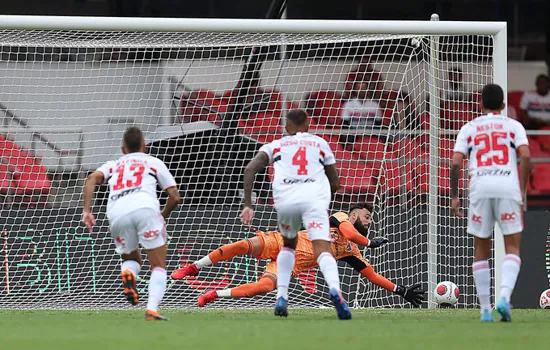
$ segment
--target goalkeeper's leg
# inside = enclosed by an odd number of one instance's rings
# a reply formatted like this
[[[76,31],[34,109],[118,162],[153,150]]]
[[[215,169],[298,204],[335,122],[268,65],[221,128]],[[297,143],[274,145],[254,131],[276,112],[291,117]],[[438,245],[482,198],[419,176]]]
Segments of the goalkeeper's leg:
[[[196,275],[204,267],[223,261],[229,260],[236,256],[243,255],[250,255],[259,256],[263,249],[263,243],[259,237],[252,237],[254,238],[239,241],[237,242],[225,245],[213,251],[204,257],[191,264],[185,266],[172,272],[171,277],[178,280],[186,277]]]
[[[255,283],[246,284],[233,288],[207,292],[199,296],[198,301],[198,306],[202,307],[209,303],[214,302],[218,298],[241,298],[245,297],[247,298],[268,293],[276,289],[276,276],[272,274],[265,274]]]

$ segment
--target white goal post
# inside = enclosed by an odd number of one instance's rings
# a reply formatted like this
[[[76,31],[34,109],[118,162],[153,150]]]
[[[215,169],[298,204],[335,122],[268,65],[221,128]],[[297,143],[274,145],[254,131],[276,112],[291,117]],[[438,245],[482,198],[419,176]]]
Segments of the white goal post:
[[[323,90],[323,95],[317,95],[322,104],[330,99],[325,91],[337,92],[346,98],[344,80],[364,56],[370,57],[369,89],[376,71],[386,88],[376,85],[373,100],[386,107],[387,124],[366,127],[360,131],[340,128],[341,121],[319,121],[315,132],[341,144],[343,135],[362,137],[377,135],[383,156],[375,162],[358,156],[339,163],[342,176],[350,185],[335,200],[334,209],[345,209],[352,201],[367,200],[375,203],[377,223],[375,233],[388,236],[393,242],[379,251],[368,252],[376,270],[400,284],[422,283],[428,290],[428,307],[435,307],[432,292],[440,279],[461,275],[457,283],[466,296],[459,306],[476,306],[470,270],[472,241],[465,235],[465,220],[450,219],[443,176],[448,161],[441,157],[443,140],[456,134],[456,127],[450,128],[457,104],[439,104],[454,66],[461,69],[473,95],[487,82],[495,82],[507,93],[507,39],[506,22],[294,20],[134,18],[34,16],[0,16],[0,26],[0,103],[18,119],[0,115],[0,125],[13,142],[24,148],[18,136],[29,132],[25,128],[80,128],[85,135],[81,170],[75,175],[48,169],[53,179],[48,202],[30,210],[15,206],[11,200],[0,204],[0,245],[4,267],[0,273],[0,308],[39,307],[123,307],[119,298],[118,263],[103,215],[93,235],[79,227],[80,187],[85,174],[107,159],[117,159],[121,132],[128,124],[142,127],[154,152],[166,162],[176,158],[169,167],[172,171],[181,171],[188,200],[169,223],[172,248],[168,269],[176,268],[184,255],[191,261],[222,245],[254,234],[238,224],[234,216],[241,197],[231,191],[240,175],[231,171],[241,167],[220,158],[245,155],[254,141],[262,142],[280,134],[286,110],[299,106],[311,110],[312,93]],[[169,307],[193,306],[198,291],[253,281],[264,265],[249,257],[204,272],[202,281],[172,282],[164,304]],[[238,104],[244,106],[253,96],[234,87],[253,73],[241,71],[256,56],[255,68],[271,97],[247,105],[256,113],[274,107],[279,124],[231,124]],[[353,307],[404,306],[403,301],[357,278],[357,274],[341,264],[346,294]],[[314,274],[296,283],[296,305],[308,307],[326,305],[319,292],[323,287],[308,284]],[[269,201],[269,174],[265,174],[263,187],[256,191],[260,216],[255,223],[259,228],[273,228],[275,217]],[[420,164],[410,144],[399,145],[400,141],[427,136],[420,147],[427,149],[426,176],[420,176]],[[495,234],[494,279],[496,294],[500,285],[500,268],[503,262],[502,235]],[[246,302],[225,300],[217,305],[262,307],[271,306],[269,296]],[[428,116],[423,127],[407,127],[409,121],[397,121],[401,112]],[[190,160],[171,153],[172,148],[206,157],[210,153],[220,153],[219,158]],[[72,141],[44,131],[40,136],[62,147]],[[201,172],[215,163],[227,173],[223,178]],[[399,190],[389,188],[393,175],[403,179]],[[345,157],[359,149],[352,145],[336,153]],[[78,296],[78,290],[93,290],[92,297]],[[215,195],[205,183],[219,182]],[[244,121],[243,110],[239,110],[236,122]],[[365,186],[367,176],[373,176],[372,184]],[[30,249],[39,257],[29,259]],[[46,159],[49,155],[37,153],[36,157]],[[222,98],[225,89],[234,91]],[[104,209],[97,199],[94,207]]]

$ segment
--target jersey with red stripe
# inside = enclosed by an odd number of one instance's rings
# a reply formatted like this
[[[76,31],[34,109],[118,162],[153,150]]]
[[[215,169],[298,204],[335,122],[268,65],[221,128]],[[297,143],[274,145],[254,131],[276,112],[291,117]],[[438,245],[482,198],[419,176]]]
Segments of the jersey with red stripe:
[[[528,145],[528,141],[524,127],[517,121],[503,116],[490,113],[479,117],[464,125],[457,136],[454,151],[462,153],[469,157],[470,199],[483,198],[508,198],[520,201],[521,195],[517,169],[517,148],[523,145]]]
[[[111,220],[139,209],[146,208],[150,208],[160,211],[160,206],[156,191],[158,184],[162,190],[176,186],[176,182],[164,163],[159,159],[144,153],[130,153],[121,157],[115,161],[109,161],[96,170],[103,173],[104,177],[104,183],[109,184],[109,198],[107,208],[107,217]]]
[[[323,166],[335,164],[335,157],[328,144],[323,138],[307,133],[300,133],[293,135],[287,136],[264,145],[259,149],[269,157],[269,162],[273,164],[274,168],[273,186],[274,199],[276,203],[290,197],[301,196],[305,198],[317,197],[328,198],[330,201],[330,185]]]

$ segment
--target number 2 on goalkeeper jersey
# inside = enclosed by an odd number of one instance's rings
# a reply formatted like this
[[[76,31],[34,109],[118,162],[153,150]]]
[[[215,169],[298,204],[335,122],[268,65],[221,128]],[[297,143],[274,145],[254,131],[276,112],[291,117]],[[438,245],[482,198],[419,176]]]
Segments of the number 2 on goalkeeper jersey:
[[[470,199],[485,198],[507,198],[522,201],[518,177],[516,149],[523,145],[529,145],[525,130],[521,124],[515,120],[499,115],[490,113],[475,119],[463,126],[458,135],[454,149],[455,152],[459,152],[469,157]]]
[[[335,164],[335,158],[327,142],[318,136],[303,132],[300,132],[295,135],[286,136],[261,147],[260,151],[265,153],[274,167],[273,188],[275,202],[285,201],[296,196],[303,198],[306,197],[319,197],[330,200],[330,185],[327,177],[325,173],[325,166]]]

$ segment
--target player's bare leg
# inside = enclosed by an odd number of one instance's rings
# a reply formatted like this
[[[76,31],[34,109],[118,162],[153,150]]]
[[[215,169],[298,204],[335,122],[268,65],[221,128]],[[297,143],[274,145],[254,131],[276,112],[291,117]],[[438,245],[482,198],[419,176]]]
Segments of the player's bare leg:
[[[129,303],[136,306],[139,302],[139,296],[136,285],[137,278],[139,274],[141,268],[142,262],[141,255],[138,249],[128,254],[122,254],[121,256],[123,260],[121,267],[121,278],[123,283],[124,289],[124,294]]]
[[[351,319],[351,313],[348,306],[341,293],[338,266],[331,252],[330,241],[320,240],[313,240],[312,242],[314,254],[320,269],[330,290],[329,297],[336,307],[337,313],[339,319]]]
[[[164,295],[166,288],[167,275],[166,270],[166,257],[167,245],[156,248],[147,250],[147,255],[152,271],[149,283],[149,291],[147,307],[145,315],[145,320],[166,320],[168,319],[158,314],[158,306]]]
[[[484,239],[478,237],[474,237],[474,262],[472,265],[472,269],[478,297],[481,308],[481,322],[492,322],[493,320],[490,296],[490,282],[491,274],[488,261],[490,254],[490,250],[492,246],[492,241],[490,238]]]
[[[202,307],[209,303],[214,302],[218,298],[222,297],[229,298],[234,298],[253,297],[259,295],[265,294],[274,290],[276,286],[276,276],[271,274],[265,274],[255,283],[246,284],[233,288],[214,291],[215,290],[209,291],[199,296],[198,301],[198,306]]]
[[[171,276],[173,279],[180,280],[188,276],[192,276],[197,275],[202,268],[220,262],[229,260],[236,256],[245,255],[252,255],[256,256],[260,255],[263,248],[263,243],[259,237],[254,237],[252,238],[225,245],[213,251],[207,255],[193,263],[185,266],[172,272]]]
[[[291,277],[295,262],[295,252],[297,240],[297,235],[293,238],[288,238],[283,236],[284,247],[282,248],[277,257],[277,291],[276,304],[274,312],[276,316],[281,316],[288,317],[288,291]]]
[[[521,234],[518,233],[510,235],[504,235],[504,239],[506,255],[502,267],[502,273],[500,295],[497,303],[496,304],[496,308],[501,317],[501,321],[506,322],[512,321],[510,299],[514,289],[520,269],[521,263],[520,252]]]

